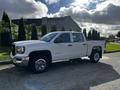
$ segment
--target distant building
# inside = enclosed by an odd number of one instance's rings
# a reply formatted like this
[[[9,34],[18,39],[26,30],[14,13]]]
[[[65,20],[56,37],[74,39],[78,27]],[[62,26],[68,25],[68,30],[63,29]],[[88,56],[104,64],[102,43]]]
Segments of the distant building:
[[[71,31],[69,30],[74,31],[80,31],[80,28],[73,19],[69,16],[64,16],[66,17],[60,17],[48,18],[46,17],[38,19],[39,18],[35,19],[24,19],[24,23],[27,25],[31,24],[35,24],[37,26],[45,25],[47,29],[47,32],[51,32],[51,28],[53,27],[57,27],[56,28],[57,31],[61,31],[63,28],[67,31]],[[13,22],[13,23],[18,25],[19,24],[19,20],[21,19],[15,19],[11,21]]]

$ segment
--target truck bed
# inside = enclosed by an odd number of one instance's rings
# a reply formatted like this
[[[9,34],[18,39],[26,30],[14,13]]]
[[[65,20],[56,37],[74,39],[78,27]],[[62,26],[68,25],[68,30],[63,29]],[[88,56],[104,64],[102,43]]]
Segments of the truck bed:
[[[86,41],[87,43],[87,55],[89,56],[91,53],[93,47],[97,46],[101,46],[102,48],[102,54],[104,51],[105,41],[103,40],[89,40],[91,41]]]

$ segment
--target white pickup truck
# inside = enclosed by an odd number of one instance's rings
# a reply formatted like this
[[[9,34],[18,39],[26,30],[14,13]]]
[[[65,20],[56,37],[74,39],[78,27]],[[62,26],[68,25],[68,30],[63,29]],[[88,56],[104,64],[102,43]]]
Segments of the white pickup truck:
[[[14,42],[12,46],[12,49],[11,56],[13,64],[14,64],[17,66],[27,66],[31,68],[31,70],[35,71],[36,72],[41,72],[45,71],[50,64],[54,62],[64,61],[87,56],[89,57],[91,62],[97,63],[100,59],[101,57],[102,59],[102,54],[104,50],[104,41],[86,41],[85,35],[79,32],[71,31],[58,31],[56,32],[52,32],[42,37],[41,40],[34,40],[22,41]]]

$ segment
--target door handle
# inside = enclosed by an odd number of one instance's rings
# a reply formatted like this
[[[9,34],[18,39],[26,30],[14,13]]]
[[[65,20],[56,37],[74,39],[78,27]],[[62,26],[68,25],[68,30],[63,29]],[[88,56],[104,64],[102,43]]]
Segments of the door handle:
[[[68,46],[72,46],[72,44],[68,44]]]

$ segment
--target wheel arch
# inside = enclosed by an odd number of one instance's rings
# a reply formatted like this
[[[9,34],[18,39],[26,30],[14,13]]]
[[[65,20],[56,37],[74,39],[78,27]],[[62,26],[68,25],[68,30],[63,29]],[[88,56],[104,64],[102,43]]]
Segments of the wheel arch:
[[[94,51],[98,51],[100,54],[100,58],[102,58],[102,47],[100,46],[95,46],[92,48],[91,55]]]
[[[50,63],[52,62],[52,56],[50,51],[48,50],[39,50],[37,51],[33,51],[29,53],[29,57],[32,58],[30,57],[42,56],[46,56]]]

